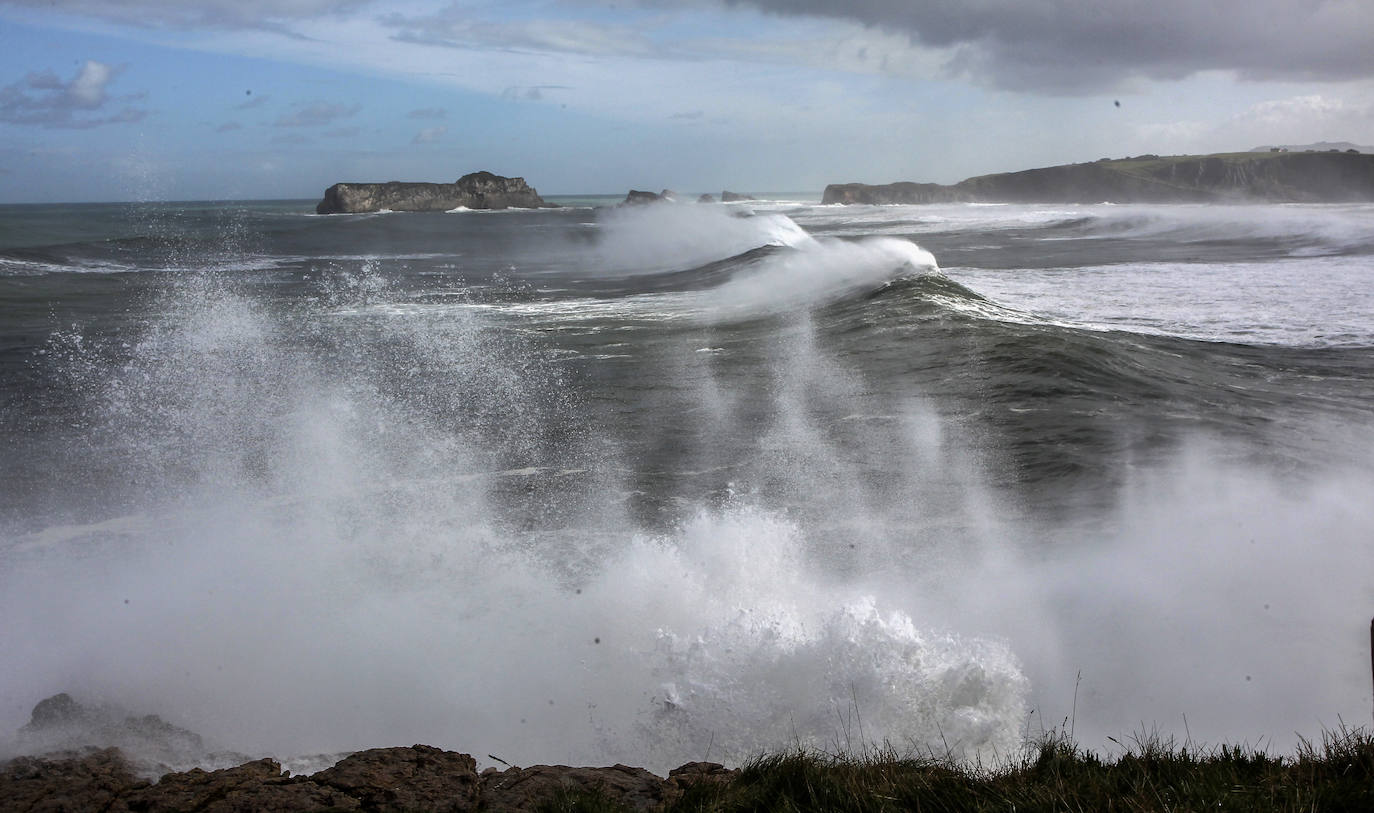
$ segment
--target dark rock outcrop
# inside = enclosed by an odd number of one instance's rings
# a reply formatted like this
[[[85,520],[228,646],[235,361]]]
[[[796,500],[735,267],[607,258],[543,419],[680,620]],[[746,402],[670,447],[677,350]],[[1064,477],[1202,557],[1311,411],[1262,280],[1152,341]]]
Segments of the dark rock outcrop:
[[[1158,157],[1152,155],[973,177],[952,185],[903,182],[883,185],[831,184],[825,188],[822,203],[907,204],[973,202],[1044,203],[1089,203],[1106,201],[1125,203],[1228,202],[1339,202],[1374,201],[1374,155],[1343,153],[1238,153],[1203,156]]]
[[[109,748],[80,754],[68,753],[42,757],[19,757],[0,767],[0,809],[8,811],[88,811],[118,809],[116,802],[147,786],[148,782],[137,778],[128,762],[117,748]]]
[[[246,813],[250,811],[395,810],[395,807],[365,807],[359,798],[309,779],[291,778],[275,760],[263,759],[230,768],[208,772],[198,769],[165,775],[156,784],[132,790],[118,799],[111,810],[121,809],[143,813],[179,813],[183,811],[202,811],[206,813]]]
[[[110,707],[80,703],[64,692],[40,701],[32,711],[30,721],[19,730],[16,743],[23,752],[34,753],[70,751],[88,748],[120,748],[124,753],[137,756],[131,760],[135,771],[145,775],[155,775],[192,764],[219,761],[211,757],[199,735],[167,722],[156,715],[128,716]],[[232,762],[241,761],[243,755],[224,755]]]
[[[446,211],[462,207],[473,209],[548,208],[555,206],[546,202],[521,178],[506,177],[483,171],[465,175],[452,184],[399,182],[375,183],[337,183],[327,189],[322,200],[316,207],[317,214],[377,212],[382,210],[401,211]]]
[[[716,198],[712,195],[708,193],[706,193],[699,196],[697,200],[698,203],[707,203],[707,204],[716,202]]]
[[[727,190],[722,192],[720,199],[721,201],[726,203],[756,200],[754,197],[733,192]]]
[[[678,203],[678,194],[672,190],[666,188],[659,193],[640,190],[630,189],[624,201],[619,204],[620,206],[631,205],[639,205],[663,202]]]
[[[351,755],[332,767],[311,776],[311,781],[341,791],[358,800],[365,810],[427,810],[457,813],[478,808],[481,786],[475,761],[471,756],[422,745],[415,745],[409,748],[385,748],[368,750]]]
[[[952,186],[927,183],[898,182],[884,185],[869,185],[860,183],[830,184],[824,189],[822,204],[914,204],[960,202],[972,201],[973,197]]]
[[[687,763],[670,771],[668,783],[680,791],[685,791],[690,788],[700,785],[716,785],[729,782],[736,774],[735,770],[727,769],[720,763],[698,761]]]
[[[584,768],[539,765],[528,768],[514,768],[484,776],[482,790],[483,810],[498,812],[532,811],[563,794],[596,794],[637,811],[656,810],[675,798],[682,792],[667,781],[643,769],[618,764],[612,767]]]
[[[647,191],[630,189],[625,199],[620,205],[640,205],[660,202],[664,199],[659,194]]]

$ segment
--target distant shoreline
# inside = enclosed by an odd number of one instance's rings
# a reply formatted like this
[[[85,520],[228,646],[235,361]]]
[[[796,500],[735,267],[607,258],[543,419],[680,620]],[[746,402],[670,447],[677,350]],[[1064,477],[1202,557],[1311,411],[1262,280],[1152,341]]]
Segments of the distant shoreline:
[[[1146,155],[972,177],[951,185],[905,182],[876,185],[849,183],[827,185],[822,197],[822,204],[1034,203],[1229,203],[1252,202],[1287,203],[1329,203],[1374,202],[1374,154],[1334,150],[1326,152],[1255,152],[1173,156]]]

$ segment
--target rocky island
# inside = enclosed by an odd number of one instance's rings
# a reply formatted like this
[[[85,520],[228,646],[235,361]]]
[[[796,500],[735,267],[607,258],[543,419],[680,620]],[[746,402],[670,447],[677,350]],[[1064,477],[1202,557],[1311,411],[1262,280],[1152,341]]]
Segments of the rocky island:
[[[458,209],[554,208],[554,204],[547,204],[523,178],[499,176],[484,170],[464,175],[453,184],[393,181],[384,183],[337,183],[327,189],[316,209],[317,214],[356,213],[383,211],[446,211]]]
[[[823,204],[912,204],[968,202],[1023,203],[1097,203],[1276,202],[1312,203],[1374,201],[1374,155],[1354,152],[1311,152],[1229,153],[1200,156],[1141,156],[972,177],[951,185],[903,182],[883,185],[831,184],[824,189]]]

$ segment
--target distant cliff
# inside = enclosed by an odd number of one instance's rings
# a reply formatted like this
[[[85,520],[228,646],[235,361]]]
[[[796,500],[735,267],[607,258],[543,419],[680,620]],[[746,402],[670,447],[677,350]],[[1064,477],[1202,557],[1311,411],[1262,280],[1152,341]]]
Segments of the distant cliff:
[[[473,209],[539,208],[550,207],[522,178],[510,178],[483,171],[465,175],[452,184],[408,182],[364,183],[337,183],[327,189],[315,210],[320,214],[372,212],[383,210],[402,211],[446,211],[461,207]]]
[[[973,177],[952,185],[903,182],[885,185],[831,184],[824,190],[823,203],[900,204],[967,202],[1084,203],[1108,201],[1121,203],[1216,202],[1337,202],[1374,201],[1374,155],[1342,152],[1281,153],[1233,153],[1202,156],[1144,156]]]

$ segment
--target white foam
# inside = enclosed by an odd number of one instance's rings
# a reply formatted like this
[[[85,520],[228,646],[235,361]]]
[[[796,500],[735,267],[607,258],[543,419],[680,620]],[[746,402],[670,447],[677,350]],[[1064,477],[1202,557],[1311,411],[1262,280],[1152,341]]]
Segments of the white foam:
[[[780,214],[739,216],[726,207],[661,204],[599,209],[599,227],[595,255],[600,273],[638,273],[685,269],[734,256],[762,246],[795,246],[810,243],[811,237],[792,220]]]
[[[855,241],[813,240],[793,250],[770,256],[756,267],[741,272],[719,287],[704,293],[701,298],[702,307],[712,314],[734,315],[786,310],[811,304],[819,304],[861,291],[873,290],[899,276],[938,272],[938,264],[931,254],[908,240],[878,237]]]

